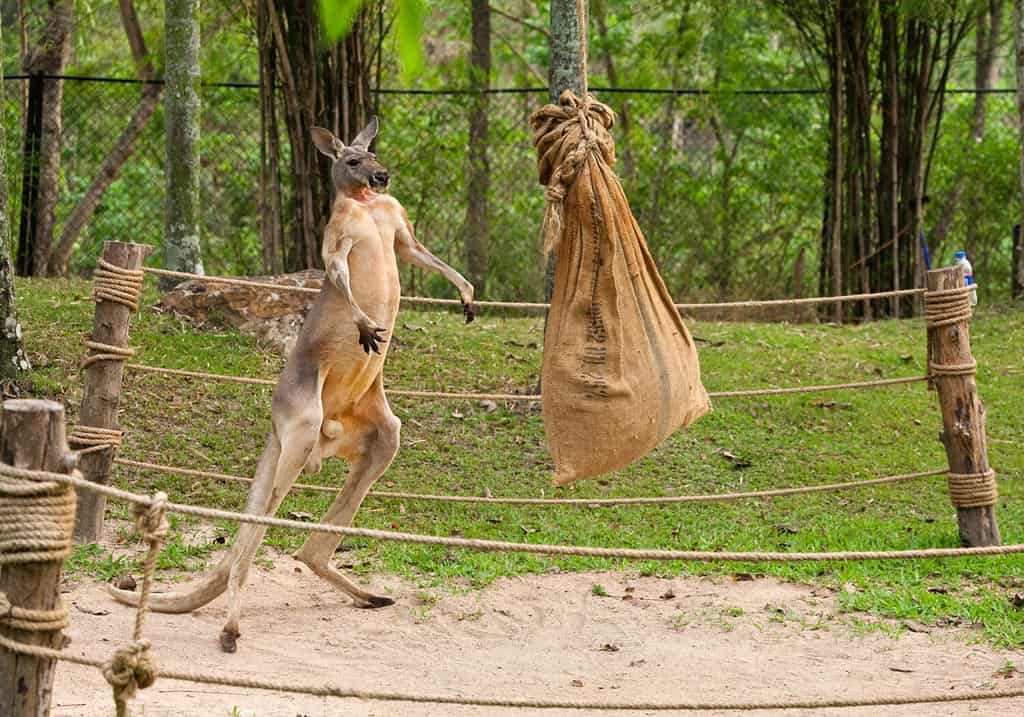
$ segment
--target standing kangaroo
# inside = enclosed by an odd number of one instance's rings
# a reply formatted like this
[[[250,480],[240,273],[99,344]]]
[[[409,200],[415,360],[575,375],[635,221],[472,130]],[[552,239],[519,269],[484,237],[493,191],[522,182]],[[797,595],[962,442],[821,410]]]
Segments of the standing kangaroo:
[[[320,152],[332,159],[332,177],[336,193],[331,217],[324,233],[322,253],[327,279],[307,318],[273,394],[270,431],[247,500],[245,512],[273,516],[303,468],[317,472],[324,457],[337,456],[349,461],[349,476],[323,521],[348,527],[369,489],[390,465],[399,447],[400,421],[391,411],[382,385],[386,344],[381,334],[394,325],[401,295],[396,256],[412,264],[441,273],[459,289],[467,321],[472,321],[473,286],[460,274],[429,252],[415,237],[406,212],[397,200],[381,192],[388,184],[389,174],[368,149],[379,128],[375,117],[347,147],[326,129],[312,128],[312,139]],[[152,595],[150,609],[174,614],[193,611],[228,591],[228,615],[219,640],[224,651],[235,652],[240,631],[241,592],[250,566],[267,528],[243,523],[228,554],[209,575],[189,592]],[[357,607],[376,608],[393,604],[393,599],[367,592],[329,564],[342,536],[313,532],[295,556],[319,576],[350,596]],[[136,606],[139,598],[136,593],[109,588],[117,601]]]

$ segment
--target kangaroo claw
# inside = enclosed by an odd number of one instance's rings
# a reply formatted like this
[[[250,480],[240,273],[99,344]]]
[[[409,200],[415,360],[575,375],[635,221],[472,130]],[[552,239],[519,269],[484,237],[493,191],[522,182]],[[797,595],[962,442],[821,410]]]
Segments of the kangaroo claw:
[[[363,348],[365,353],[369,354],[371,350],[375,353],[380,354],[379,343],[387,343],[381,334],[387,330],[383,328],[371,327],[365,327],[359,326],[359,343]]]

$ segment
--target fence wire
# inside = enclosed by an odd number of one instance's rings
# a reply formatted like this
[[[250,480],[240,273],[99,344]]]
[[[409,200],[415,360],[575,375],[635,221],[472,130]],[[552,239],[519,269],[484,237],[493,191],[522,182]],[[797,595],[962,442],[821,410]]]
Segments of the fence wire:
[[[821,205],[819,175],[827,136],[826,97],[814,89],[706,91],[596,88],[596,95],[616,111],[617,171],[671,294],[694,301],[756,297],[779,298],[823,293],[815,286]],[[393,191],[407,208],[421,240],[446,262],[464,268],[468,199],[468,125],[474,94],[463,91],[380,90],[378,96],[382,127],[376,151],[393,176]],[[260,127],[259,88],[238,83],[201,87],[201,227],[206,268],[211,273],[250,275],[261,273],[259,225]],[[538,225],[544,209],[529,132],[529,115],[548,100],[546,89],[529,87],[487,92],[489,191],[489,260],[486,299],[538,301],[544,294]],[[138,104],[143,85],[100,78],[64,78],[62,174],[56,220],[58,233]],[[164,180],[163,108],[162,101],[119,177],[107,191],[73,256],[72,269],[85,274],[94,266],[104,240],[124,239],[161,245],[163,232]],[[15,222],[20,212],[22,167],[21,78],[7,78],[4,107],[11,205]],[[443,279],[403,265],[403,283],[407,294],[440,297],[451,295]],[[992,94],[992,112],[1008,113],[1013,107],[1010,95]],[[765,311],[764,318],[805,318],[814,310]],[[287,192],[288,141],[282,137],[282,191]],[[952,95],[950,112],[971,102],[970,96]],[[284,195],[283,226],[288,227],[290,208]],[[974,268],[988,267],[982,251]]]

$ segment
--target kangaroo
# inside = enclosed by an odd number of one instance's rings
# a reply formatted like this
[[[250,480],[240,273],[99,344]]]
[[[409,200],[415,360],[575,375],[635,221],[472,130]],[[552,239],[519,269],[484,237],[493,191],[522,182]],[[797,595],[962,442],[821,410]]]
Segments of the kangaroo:
[[[460,274],[428,251],[415,237],[406,212],[398,201],[384,192],[390,176],[368,147],[379,130],[376,116],[347,147],[327,129],[315,127],[310,131],[316,148],[332,160],[331,172],[336,195],[321,251],[327,277],[290,354],[273,395],[270,428],[244,510],[251,514],[274,515],[301,470],[318,471],[324,457],[342,457],[350,464],[347,480],[322,520],[335,525],[349,526],[369,489],[390,465],[398,449],[401,421],[391,412],[383,386],[383,369],[387,348],[384,334],[394,323],[401,296],[396,256],[412,264],[441,273],[459,290],[467,323],[473,319],[474,287]],[[152,595],[149,607],[158,612],[183,613],[195,610],[227,591],[229,611],[219,639],[223,651],[235,653],[240,632],[241,593],[252,561],[267,528],[243,523],[227,556],[198,585],[186,592]],[[295,556],[316,574],[350,596],[357,608],[378,608],[393,604],[392,598],[367,592],[329,564],[342,536],[313,532]],[[139,594],[109,587],[111,595],[123,604],[138,605]]]

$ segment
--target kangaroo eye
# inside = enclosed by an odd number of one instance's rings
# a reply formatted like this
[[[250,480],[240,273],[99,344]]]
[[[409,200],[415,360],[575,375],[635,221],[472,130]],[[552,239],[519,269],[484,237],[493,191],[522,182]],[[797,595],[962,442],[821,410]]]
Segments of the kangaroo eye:
[[[361,159],[351,159],[347,161],[348,166],[352,167],[356,167],[357,166],[361,163]]]

